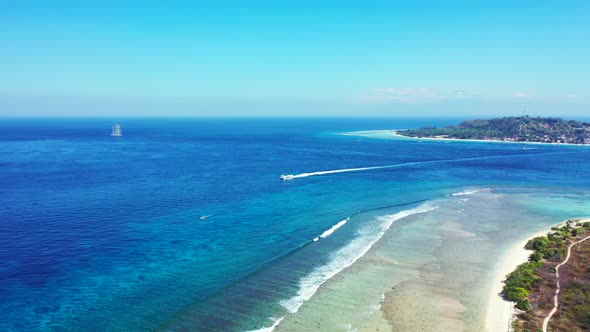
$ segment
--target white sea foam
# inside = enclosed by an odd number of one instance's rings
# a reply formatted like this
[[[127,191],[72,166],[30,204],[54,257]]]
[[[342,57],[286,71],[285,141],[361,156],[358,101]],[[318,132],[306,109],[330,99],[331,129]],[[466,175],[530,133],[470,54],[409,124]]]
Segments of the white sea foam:
[[[483,189],[479,189],[473,190],[460,192],[458,193],[454,193],[450,195],[452,196],[457,196],[470,195],[478,192],[492,190],[489,188],[481,188]]]
[[[358,328],[353,328],[353,325],[350,323],[348,323],[343,326],[346,332],[354,332],[358,331]]]
[[[383,235],[395,221],[411,215],[428,212],[438,208],[427,203],[410,210],[401,211],[392,215],[381,216],[377,218],[378,225],[365,226],[359,230],[356,237],[344,247],[332,254],[328,263],[317,268],[299,281],[299,289],[297,295],[289,299],[281,301],[281,305],[291,313],[297,312],[301,305],[312,297],[321,285],[341,271],[354,263],[368,251]]]
[[[368,316],[368,318],[371,318],[374,314],[380,310],[384,302],[385,298],[385,294],[382,294],[380,298],[380,300],[378,304],[370,306],[370,310]]]
[[[367,318],[371,318],[375,313],[381,309],[381,304],[376,304],[378,305],[371,305],[369,308],[368,315],[367,313]]]
[[[248,331],[246,332],[272,332],[280,323],[284,318],[285,317],[276,318],[274,317],[270,319],[274,322],[273,323],[271,326],[262,328],[260,329]]]
[[[350,217],[349,217],[345,219],[332,226],[331,228],[325,231],[318,237],[314,238],[314,241],[318,241],[320,239],[325,238],[329,236],[333,233],[339,228],[345,224],[349,221]]]

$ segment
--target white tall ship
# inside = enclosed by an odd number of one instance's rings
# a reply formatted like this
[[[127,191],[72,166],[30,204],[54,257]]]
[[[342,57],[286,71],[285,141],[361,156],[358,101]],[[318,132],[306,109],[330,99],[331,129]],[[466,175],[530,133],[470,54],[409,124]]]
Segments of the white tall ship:
[[[112,133],[110,135],[115,137],[119,137],[122,136],[122,131],[121,126],[117,123],[118,124],[114,124],[112,128]]]

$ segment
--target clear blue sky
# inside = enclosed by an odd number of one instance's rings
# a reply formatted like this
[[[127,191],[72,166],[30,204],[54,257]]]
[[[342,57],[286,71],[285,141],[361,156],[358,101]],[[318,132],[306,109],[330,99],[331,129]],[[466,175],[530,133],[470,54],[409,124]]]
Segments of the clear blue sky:
[[[590,1],[190,1],[23,1],[0,1],[0,115],[87,115],[120,116],[163,115],[227,116],[356,115],[405,116],[522,114],[524,106],[531,115],[590,116]]]

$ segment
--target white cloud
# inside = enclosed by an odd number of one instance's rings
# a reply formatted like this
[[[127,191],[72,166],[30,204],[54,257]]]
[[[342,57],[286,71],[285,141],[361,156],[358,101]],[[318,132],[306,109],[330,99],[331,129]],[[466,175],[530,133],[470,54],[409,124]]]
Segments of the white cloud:
[[[513,92],[511,95],[512,98],[523,99],[532,97],[531,96],[531,94],[526,92]]]
[[[354,99],[355,102],[370,104],[387,104],[391,103],[406,104],[424,104],[450,101],[469,100],[477,100],[485,102],[506,102],[513,101],[524,102],[522,101],[533,102],[575,100],[580,100],[580,96],[573,93],[560,93],[556,92],[544,94],[529,92],[525,90],[511,92],[509,91],[497,91],[485,93],[460,89],[455,90],[441,91],[423,87],[419,88],[391,87],[379,88],[370,91],[363,96]]]
[[[359,101],[365,103],[427,103],[439,101],[472,98],[478,94],[466,92],[465,90],[455,90],[451,92],[444,92],[442,93],[429,88],[411,88],[390,87],[375,89],[366,95],[358,98]]]
[[[561,97],[568,99],[577,99],[578,97],[578,95],[574,93],[566,93],[561,95],[563,96]]]

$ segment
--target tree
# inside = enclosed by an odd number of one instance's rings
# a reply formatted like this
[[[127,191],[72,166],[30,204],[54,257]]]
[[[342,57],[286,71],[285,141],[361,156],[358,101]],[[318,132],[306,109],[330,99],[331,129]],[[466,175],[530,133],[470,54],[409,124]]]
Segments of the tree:
[[[550,241],[546,236],[539,236],[541,237],[536,237],[531,240],[528,241],[525,247],[525,248],[529,250],[542,251],[546,250],[549,246],[551,242]]]

